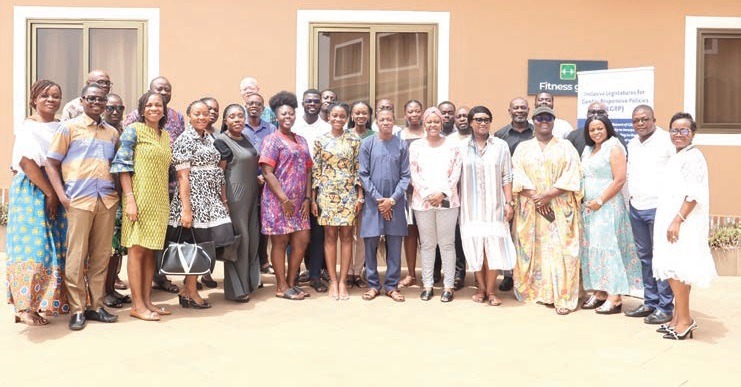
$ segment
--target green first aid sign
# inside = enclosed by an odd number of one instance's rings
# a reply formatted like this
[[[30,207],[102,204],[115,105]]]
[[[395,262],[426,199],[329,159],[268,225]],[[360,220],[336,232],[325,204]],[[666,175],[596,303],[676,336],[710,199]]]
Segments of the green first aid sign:
[[[561,63],[559,72],[561,80],[576,80],[577,76],[577,68],[576,64],[570,63]]]

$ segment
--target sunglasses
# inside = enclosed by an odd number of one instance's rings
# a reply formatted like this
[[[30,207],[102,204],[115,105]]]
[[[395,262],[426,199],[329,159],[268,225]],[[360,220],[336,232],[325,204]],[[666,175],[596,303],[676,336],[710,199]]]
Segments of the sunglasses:
[[[550,115],[546,114],[544,115],[540,115],[533,117],[533,120],[537,122],[550,122],[554,120],[554,117]]]
[[[306,99],[305,98],[304,103],[309,104],[313,103],[316,104],[320,103],[322,101],[319,99]]]
[[[248,106],[255,106],[260,107],[264,105],[263,102],[255,101],[249,101],[245,104]]]
[[[593,109],[592,110],[588,110],[588,115],[605,115],[606,113],[606,111],[602,109],[597,110]]]
[[[88,95],[88,96],[81,97],[89,103],[106,103],[108,100],[108,98],[106,97],[92,96]]]
[[[674,128],[676,129],[670,129],[669,132],[672,135],[676,135],[678,134],[684,136],[688,136],[691,132],[691,130],[686,128],[678,129]]]
[[[651,120],[648,118],[639,118],[637,119],[633,119],[632,122],[635,126],[635,124],[644,123],[649,123]]]
[[[121,105],[115,105],[117,106],[109,105],[105,107],[106,112],[108,113],[112,113],[115,111],[120,113],[124,111],[125,107]]]
[[[473,120],[478,123],[481,124],[488,124],[492,122],[491,118],[483,117],[474,117]]]

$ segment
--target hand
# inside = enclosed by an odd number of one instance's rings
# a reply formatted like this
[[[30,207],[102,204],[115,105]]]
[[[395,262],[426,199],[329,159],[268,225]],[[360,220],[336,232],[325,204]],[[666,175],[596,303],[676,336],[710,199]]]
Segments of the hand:
[[[667,231],[667,239],[669,243],[675,243],[678,241],[681,222],[677,220],[674,220],[670,225]]]
[[[507,203],[504,207],[505,216],[505,220],[509,222],[510,221],[511,221],[514,215],[514,210],[512,206]]]
[[[257,176],[258,184],[262,186],[265,182],[264,178],[262,174],[261,174]]]
[[[56,194],[52,193],[52,194],[46,197],[45,204],[45,208],[47,215],[50,219],[55,219],[58,212],[58,208],[60,204],[59,199]]]
[[[292,201],[290,200],[285,200],[281,205],[282,210],[285,217],[289,218],[293,217],[295,210],[295,206],[294,206]]]
[[[193,220],[192,211],[189,209],[182,209],[181,212],[181,225],[185,228],[191,228],[193,224]]]
[[[378,209],[381,213],[387,212],[391,210],[393,206],[392,207],[392,203],[391,198],[384,198],[380,199],[377,199]]]
[[[391,221],[393,217],[393,209],[390,209],[386,211],[381,211],[381,214],[384,220],[387,221]]]
[[[63,195],[58,197],[59,201],[65,209],[66,210],[68,211],[70,208],[70,200],[65,193]]]
[[[597,203],[597,200],[590,200],[585,204],[587,208],[588,208],[593,211],[598,211],[602,206]]]
[[[303,200],[303,201],[300,208],[300,214],[302,218],[302,219],[307,220],[309,217],[309,200]]]
[[[361,201],[356,201],[355,206],[355,213],[358,214],[361,212],[363,207],[364,203],[359,202]]]
[[[135,200],[133,195],[126,196],[126,202],[125,215],[129,221],[134,222],[138,219],[138,207]]]
[[[540,207],[548,205],[552,199],[553,198],[549,195],[545,193],[535,193],[535,194],[531,196],[531,198],[534,202],[537,207]]]
[[[311,213],[314,217],[318,217],[319,215],[319,210],[317,202],[312,202],[311,205]]]
[[[228,215],[229,213],[230,215],[230,209],[228,205],[228,201],[226,200],[222,200],[222,203]]]
[[[436,207],[440,206],[443,200],[444,200],[444,196],[441,192],[429,195],[426,199],[432,206]]]
[[[546,205],[542,206],[536,207],[536,211],[548,219],[552,219],[555,218],[555,214],[550,206]]]

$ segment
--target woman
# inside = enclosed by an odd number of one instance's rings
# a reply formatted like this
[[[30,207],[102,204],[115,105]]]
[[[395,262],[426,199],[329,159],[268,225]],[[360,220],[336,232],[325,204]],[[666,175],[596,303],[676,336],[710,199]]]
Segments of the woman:
[[[408,272],[407,276],[399,283],[399,287],[408,287],[416,284],[416,263],[419,240],[419,235],[417,225],[411,205],[414,188],[412,182],[410,182],[407,194],[407,205],[406,214],[408,226],[408,234],[404,241],[404,248]],[[423,106],[421,102],[417,100],[409,100],[404,106],[406,123],[406,127],[397,133],[400,139],[404,140],[408,149],[413,142],[425,136],[425,131],[422,120]]]
[[[347,126],[360,138],[361,142],[366,138],[374,135],[376,132],[371,129],[372,125],[372,118],[373,110],[368,103],[361,101],[357,101],[352,104],[350,108],[350,118]],[[361,277],[363,267],[365,260],[363,239],[360,235],[361,220],[360,217],[363,213],[359,213],[355,233],[355,249],[351,261],[346,283],[349,288],[357,287],[365,289],[368,285]]]
[[[584,290],[594,292],[582,305],[582,309],[594,309],[597,314],[611,314],[620,313],[622,306],[621,295],[630,293],[631,289],[642,289],[640,262],[636,254],[628,211],[621,191],[626,179],[626,151],[618,139],[611,121],[602,114],[588,117],[584,127],[584,138],[586,146],[582,156],[582,163],[584,197],[582,247],[580,255],[583,285]]]
[[[325,236],[324,246],[326,266],[330,277],[329,296],[337,300],[349,300],[347,288],[347,276],[352,257],[353,235],[356,216],[362,208],[364,201],[364,194],[357,174],[360,139],[352,132],[343,130],[348,118],[349,108],[346,104],[332,103],[329,108],[328,115],[331,131],[317,138],[314,144],[314,155],[312,171],[312,213],[317,219],[319,225],[324,226]],[[339,233],[341,254],[340,267],[340,277],[338,282],[336,267],[337,261],[337,243]]]
[[[269,103],[278,120],[278,130],[266,137],[263,142],[259,161],[267,188],[263,190],[261,206],[262,234],[270,236],[271,246],[271,260],[276,276],[276,297],[292,300],[302,300],[309,295],[296,285],[296,277],[309,240],[309,205],[311,194],[311,173],[312,161],[306,140],[299,135],[294,134],[291,130],[296,118],[295,113],[298,103],[295,95],[289,92],[283,91],[271,97]],[[286,271],[286,248],[290,242],[291,248],[287,274]]]
[[[154,306],[151,299],[151,284],[153,280],[155,268],[155,259],[154,250],[161,250],[164,245],[170,206],[168,196],[168,173],[170,160],[172,156],[169,135],[163,130],[167,120],[167,102],[158,92],[149,91],[141,96],[138,101],[138,121],[125,128],[120,139],[120,146],[111,165],[111,173],[118,173],[123,195],[123,211],[121,244],[128,249],[127,272],[131,290],[132,305],[129,316],[147,321],[159,321],[161,315],[172,314],[167,308]]]
[[[699,327],[689,313],[690,292],[693,285],[707,287],[717,274],[707,240],[709,233],[709,192],[707,164],[703,155],[691,142],[697,129],[696,123],[690,113],[675,113],[670,122],[670,135],[677,152],[668,162],[660,192],[655,221],[653,271],[655,278],[668,281],[674,294],[675,308],[672,319],[668,324],[664,324],[656,331],[663,332],[665,339],[682,340],[688,337],[693,338],[693,331]]]
[[[245,124],[245,110],[240,104],[231,104],[223,111],[222,128],[214,143],[221,155],[220,166],[224,171],[228,203],[229,213],[236,232],[241,238],[236,262],[224,261],[224,290],[226,299],[238,302],[248,302],[253,291],[260,285],[260,266],[257,248],[259,243],[259,214],[258,205],[260,186],[257,179],[258,152],[250,141],[241,134]]]
[[[427,135],[425,139],[412,143],[409,149],[411,179],[414,186],[414,192],[412,198],[412,206],[417,223],[421,245],[423,284],[424,288],[420,295],[421,300],[428,301],[433,295],[433,272],[436,246],[440,248],[444,276],[443,291],[441,298],[442,303],[453,301],[455,264],[456,258],[454,246],[455,231],[460,203],[458,192],[458,182],[460,177],[462,160],[459,148],[441,136],[443,115],[437,108],[431,107],[426,110],[423,116],[424,127]]]
[[[32,85],[30,91],[30,106],[34,111],[17,130],[12,155],[12,165],[17,174],[13,177],[9,197],[7,236],[7,264],[8,302],[15,306],[15,321],[34,326],[48,325],[49,321],[41,315],[52,316],[70,312],[62,277],[64,270],[66,227],[66,216],[57,196],[48,179],[45,170],[47,152],[53,135],[59,125],[54,114],[59,110],[62,96],[61,87],[50,80],[39,80]]]
[[[517,194],[513,226],[518,259],[513,273],[516,298],[525,301],[535,301],[555,308],[557,315],[566,315],[576,309],[579,295],[579,252],[581,225],[579,204],[581,200],[580,178],[581,174],[579,157],[572,145],[565,140],[555,138],[552,133],[555,115],[549,107],[541,106],[534,110],[533,119],[535,130],[533,139],[521,142],[513,155],[513,192]]]
[[[472,129],[472,137],[459,143],[462,159],[462,166],[460,190],[461,204],[460,225],[462,245],[469,268],[474,271],[478,288],[472,299],[479,303],[488,302],[492,306],[501,305],[502,301],[495,295],[495,285],[499,270],[512,270],[516,261],[516,252],[510,235],[509,222],[513,216],[512,171],[510,153],[506,142],[490,134],[490,126],[492,119],[492,112],[484,106],[476,106],[469,111],[467,119]]]
[[[373,300],[381,293],[381,286],[377,266],[377,253],[381,235],[385,236],[387,269],[383,289],[385,294],[396,302],[402,302],[406,299],[398,290],[401,262],[402,239],[407,233],[407,225],[405,213],[406,201],[406,193],[410,179],[408,151],[404,142],[397,136],[393,136],[394,115],[392,110],[378,110],[377,117],[379,131],[378,135],[362,142],[359,159],[360,168],[359,175],[368,201],[363,208],[362,224],[360,236],[364,239],[366,273],[369,289],[362,296],[364,300]]]
[[[227,207],[226,184],[223,172],[219,167],[220,154],[213,145],[213,138],[206,131],[210,121],[208,105],[198,100],[191,103],[186,111],[189,121],[185,131],[178,138],[173,145],[172,162],[177,172],[178,188],[173,198],[170,208],[167,236],[167,241],[177,241],[180,234],[181,241],[198,242],[213,241],[217,248],[229,245],[234,242],[234,234]],[[179,294],[180,305],[184,308],[206,309],[212,306],[199,295],[197,288],[197,276],[186,276],[185,285]],[[192,228],[195,241],[191,240],[191,233],[180,228]]]
[[[206,129],[206,132],[212,136],[215,140],[219,133],[216,131],[216,127],[214,126],[218,120],[220,107],[218,102],[215,98],[211,97],[205,97],[200,99],[208,106],[209,112],[209,124]],[[200,281],[197,285],[198,290],[202,289],[201,283],[209,288],[216,288],[218,285],[216,281],[212,278],[211,274],[208,274],[201,276]]]

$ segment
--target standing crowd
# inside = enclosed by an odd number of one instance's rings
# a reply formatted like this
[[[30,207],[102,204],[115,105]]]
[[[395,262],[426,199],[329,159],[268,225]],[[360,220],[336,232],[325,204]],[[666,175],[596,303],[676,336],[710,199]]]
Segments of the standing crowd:
[[[349,300],[352,287],[366,288],[361,298],[370,301],[382,294],[398,302],[406,301],[402,289],[417,284],[417,250],[421,260],[421,300],[433,299],[436,283],[442,281],[441,302],[450,302],[464,283],[466,267],[474,272],[477,290],[471,299],[494,307],[503,303],[496,293],[513,290],[517,300],[541,304],[564,316],[578,309],[594,309],[597,314],[621,313],[623,296],[643,289],[644,304],[624,314],[658,326],[665,339],[685,339],[698,327],[690,315],[689,298],[692,285],[705,286],[717,275],[707,242],[709,222],[708,170],[703,154],[691,143],[697,128],[691,115],[679,112],[670,119],[668,131],[657,128],[652,107],[639,104],[631,114],[635,136],[627,143],[614,129],[604,103],[590,103],[585,127],[576,129],[556,116],[552,94],[538,93],[532,113],[527,99],[514,97],[508,107],[511,121],[499,130],[492,130],[493,113],[486,106],[458,107],[448,100],[430,108],[413,99],[403,106],[404,127],[397,127],[393,102],[380,98],[373,107],[365,100],[344,104],[332,90],[307,89],[299,99],[289,91],[277,93],[266,102],[254,77],[245,78],[239,86],[244,103],[227,105],[219,121],[220,104],[210,96],[190,102],[184,116],[168,106],[173,87],[165,77],[156,77],[128,115],[106,72],[93,70],[79,96],[71,99],[56,120],[62,99],[61,87],[48,79],[35,82],[30,91],[32,114],[15,130],[8,230],[8,299],[16,308],[16,322],[46,326],[48,317],[70,312],[69,329],[81,331],[89,320],[113,323],[119,318],[107,310],[131,303],[131,317],[154,322],[173,312],[152,302],[152,288],[177,293],[182,308],[206,309],[212,306],[198,293],[202,286],[217,287],[211,275],[186,275],[180,287],[160,272],[162,251],[170,242],[214,242],[215,258],[224,261],[224,293],[227,300],[246,303],[262,284],[260,274],[275,274],[277,298],[301,301],[313,293],[299,286],[303,283],[335,300]],[[117,292],[127,286],[117,277],[125,254],[130,297]],[[379,254],[387,263],[382,283],[378,269]],[[406,256],[407,276],[401,277],[402,249]]]

